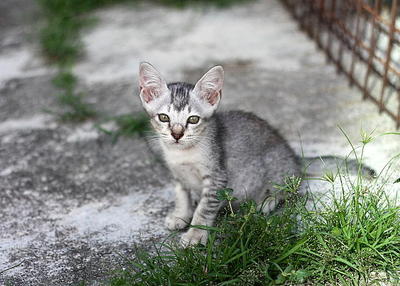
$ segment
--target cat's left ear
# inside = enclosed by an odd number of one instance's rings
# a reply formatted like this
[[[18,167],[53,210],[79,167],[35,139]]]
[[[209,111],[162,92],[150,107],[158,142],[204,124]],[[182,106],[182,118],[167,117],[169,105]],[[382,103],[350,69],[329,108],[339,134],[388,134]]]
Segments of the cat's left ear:
[[[206,109],[210,110],[210,113],[214,112],[218,105],[220,101],[221,97],[224,78],[224,71],[222,66],[215,66],[208,71],[196,84],[193,90],[193,93],[198,96],[203,103],[206,104]]]

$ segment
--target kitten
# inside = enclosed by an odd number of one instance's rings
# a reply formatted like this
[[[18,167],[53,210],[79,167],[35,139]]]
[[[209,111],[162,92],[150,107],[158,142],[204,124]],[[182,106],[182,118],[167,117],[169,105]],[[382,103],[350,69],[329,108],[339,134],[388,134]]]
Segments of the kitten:
[[[159,143],[165,160],[176,182],[175,193],[175,209],[166,217],[166,225],[170,230],[183,229],[190,224],[212,226],[223,203],[217,199],[217,189],[232,188],[238,204],[247,199],[252,199],[262,206],[264,212],[269,212],[275,208],[278,202],[284,198],[284,194],[273,190],[273,185],[282,183],[285,176],[299,176],[301,167],[295,154],[282,137],[263,120],[250,113],[234,111],[215,113],[221,99],[224,74],[222,66],[213,67],[194,85],[183,83],[175,83],[167,84],[156,69],[148,63],[141,63],[139,71],[140,98],[144,108],[150,117],[151,125],[159,136]],[[182,237],[181,241],[184,246],[207,242],[207,231],[191,227]],[[193,209],[192,200],[198,201],[197,207]]]
[[[158,71],[148,63],[141,63],[139,71],[140,98],[144,108],[149,115],[151,124],[158,135],[158,140],[165,161],[171,172],[175,181],[175,209],[166,217],[166,226],[171,230],[185,229],[189,224],[196,225],[212,226],[223,203],[217,199],[217,189],[232,188],[238,204],[244,200],[251,199],[263,206],[263,211],[267,213],[274,209],[279,201],[284,198],[284,194],[273,189],[274,184],[281,184],[285,176],[300,175],[300,164],[295,154],[282,137],[265,121],[250,113],[239,111],[234,111],[215,113],[221,99],[224,74],[222,66],[214,66],[194,85],[180,82],[167,84]],[[191,227],[181,238],[181,243],[185,246],[207,242],[207,231]],[[197,208],[193,207],[192,200],[198,201]]]

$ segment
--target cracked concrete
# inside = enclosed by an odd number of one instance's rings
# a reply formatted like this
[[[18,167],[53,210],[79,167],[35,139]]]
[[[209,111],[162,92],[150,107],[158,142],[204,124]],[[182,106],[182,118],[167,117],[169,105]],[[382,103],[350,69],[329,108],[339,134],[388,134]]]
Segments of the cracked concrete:
[[[164,218],[172,202],[172,188],[167,170],[148,152],[146,144],[142,138],[120,138],[116,144],[93,127],[94,121],[78,124],[62,124],[42,110],[59,108],[54,95],[57,91],[50,82],[55,70],[44,64],[34,39],[38,9],[28,0],[3,0],[0,5],[0,33],[5,36],[0,40],[0,271],[16,266],[0,275],[0,285],[77,285],[81,280],[91,285],[98,285],[105,280],[111,269],[123,262],[122,256],[131,254],[133,244],[148,245],[165,237],[168,233],[163,224]],[[307,37],[297,30],[297,26],[279,2],[259,0],[225,10],[196,8],[178,10],[145,4],[132,6],[117,6],[97,11],[98,24],[84,33],[85,56],[74,68],[80,79],[80,87],[87,95],[87,100],[106,116],[142,111],[136,93],[137,67],[141,60],[151,61],[170,81],[181,80],[196,81],[206,69],[215,64],[222,64],[227,72],[222,109],[241,109],[253,112],[266,119],[281,132],[299,154],[303,151],[308,156],[332,154],[345,156],[351,149],[336,125],[342,126],[353,141],[359,141],[360,127],[380,133],[394,130],[394,123],[386,115],[379,115],[375,106],[362,100],[357,90],[349,88],[345,78],[337,75],[333,67],[326,64],[324,56]],[[379,171],[391,157],[400,152],[400,136],[382,136],[366,149],[366,163]],[[320,185],[312,183],[310,187],[323,192]],[[398,172],[398,164],[392,168]]]

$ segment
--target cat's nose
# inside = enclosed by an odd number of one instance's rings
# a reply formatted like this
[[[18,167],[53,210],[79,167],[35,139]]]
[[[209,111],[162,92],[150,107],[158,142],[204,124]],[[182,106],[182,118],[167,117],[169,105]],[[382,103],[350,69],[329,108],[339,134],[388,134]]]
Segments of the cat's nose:
[[[178,141],[179,139],[183,137],[184,133],[184,127],[180,124],[174,124],[171,129],[171,134],[174,139]]]
[[[179,139],[183,137],[183,133],[173,133],[172,131],[171,135],[172,135],[174,139],[178,141]]]

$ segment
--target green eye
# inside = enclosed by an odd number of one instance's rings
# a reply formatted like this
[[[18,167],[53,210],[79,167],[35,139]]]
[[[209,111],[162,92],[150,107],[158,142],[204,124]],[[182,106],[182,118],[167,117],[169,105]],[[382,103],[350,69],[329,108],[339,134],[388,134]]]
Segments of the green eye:
[[[193,124],[197,124],[199,121],[200,117],[198,116],[190,116],[187,121],[188,123]]]
[[[164,114],[159,114],[158,117],[161,122],[169,122],[170,120],[168,115]]]

